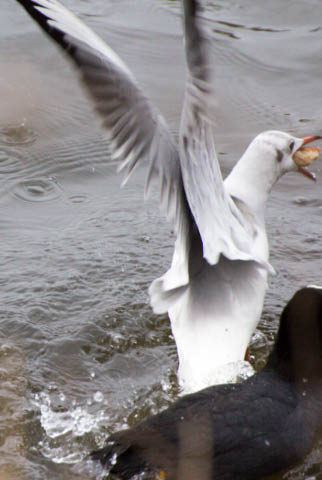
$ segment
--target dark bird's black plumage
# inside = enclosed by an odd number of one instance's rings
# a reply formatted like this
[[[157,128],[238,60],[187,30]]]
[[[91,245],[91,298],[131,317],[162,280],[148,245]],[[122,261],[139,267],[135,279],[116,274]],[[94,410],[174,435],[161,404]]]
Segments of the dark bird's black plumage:
[[[281,316],[279,332],[275,344],[264,369],[243,383],[214,386],[181,398],[170,408],[129,429],[111,435],[104,448],[92,453],[92,458],[98,460],[109,469],[110,473],[126,480],[145,470],[164,473],[166,480],[182,479],[187,480],[245,480],[258,479],[295,464],[307,454],[322,431],[322,290],[310,287],[298,291],[285,308]]]

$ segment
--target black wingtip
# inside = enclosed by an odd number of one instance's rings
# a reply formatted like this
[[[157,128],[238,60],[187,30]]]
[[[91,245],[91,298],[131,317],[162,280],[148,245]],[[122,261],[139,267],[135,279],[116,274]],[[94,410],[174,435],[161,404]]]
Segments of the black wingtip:
[[[33,0],[16,0],[27,12],[36,22],[48,36],[52,38],[65,50],[69,49],[70,47],[69,43],[65,41],[65,35],[60,29],[56,28],[49,23],[51,19],[50,14],[50,9],[45,7],[38,2]],[[48,15],[38,9],[40,7],[47,10]]]
[[[47,23],[48,17],[37,9],[42,7],[42,5],[36,1],[30,0],[16,0],[28,13],[36,22],[44,28],[46,27],[48,29],[49,27]]]

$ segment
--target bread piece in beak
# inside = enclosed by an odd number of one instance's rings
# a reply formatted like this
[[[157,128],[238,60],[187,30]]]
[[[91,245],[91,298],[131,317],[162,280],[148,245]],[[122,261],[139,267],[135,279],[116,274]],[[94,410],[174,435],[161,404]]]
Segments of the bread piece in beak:
[[[320,154],[320,149],[317,147],[307,146],[303,146],[306,144],[317,139],[322,138],[318,136],[307,137],[303,138],[303,143],[301,147],[293,154],[293,159],[300,173],[304,174],[304,175],[313,180],[315,180],[315,175],[306,168],[305,167],[309,166],[312,162],[318,158]]]
[[[298,150],[297,150],[293,156],[293,159],[297,166],[307,166],[309,165],[320,156],[320,149],[317,147],[308,146],[306,147],[302,147]]]

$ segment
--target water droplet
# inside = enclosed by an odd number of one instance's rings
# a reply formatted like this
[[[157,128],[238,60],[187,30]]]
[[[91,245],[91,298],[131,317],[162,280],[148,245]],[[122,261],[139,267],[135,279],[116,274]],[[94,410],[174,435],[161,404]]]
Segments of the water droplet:
[[[94,401],[99,403],[103,401],[104,400],[104,396],[102,392],[98,391],[96,392],[95,393],[93,397]]]
[[[9,344],[3,343],[0,347],[0,355],[6,356],[13,352],[13,347]]]
[[[63,402],[66,400],[66,397],[64,393],[60,393],[59,396],[60,401]]]
[[[162,379],[161,384],[162,391],[166,393],[170,391],[171,390],[171,386],[168,381],[164,380],[163,381]]]
[[[141,236],[141,240],[146,243],[149,243],[151,239],[150,236],[146,235],[145,234],[142,238]]]

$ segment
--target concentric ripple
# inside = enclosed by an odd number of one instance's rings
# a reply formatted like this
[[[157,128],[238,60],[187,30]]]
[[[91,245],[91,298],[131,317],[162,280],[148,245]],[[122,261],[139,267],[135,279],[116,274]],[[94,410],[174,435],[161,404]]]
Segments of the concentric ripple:
[[[7,188],[10,194],[17,198],[21,200],[33,202],[45,202],[54,200],[60,197],[62,193],[62,190],[58,183],[52,178],[34,178],[19,180],[12,180],[7,183]]]
[[[12,124],[0,127],[0,144],[12,146],[17,146],[28,145],[34,143],[37,138],[37,133],[31,128],[27,126],[23,123],[16,125]]]
[[[0,149],[0,174],[10,174],[15,173],[21,170],[23,164],[21,156],[18,152],[5,149]]]

